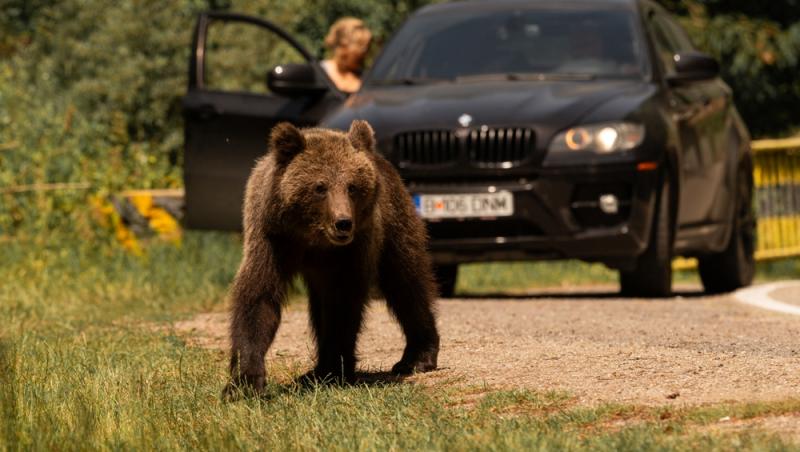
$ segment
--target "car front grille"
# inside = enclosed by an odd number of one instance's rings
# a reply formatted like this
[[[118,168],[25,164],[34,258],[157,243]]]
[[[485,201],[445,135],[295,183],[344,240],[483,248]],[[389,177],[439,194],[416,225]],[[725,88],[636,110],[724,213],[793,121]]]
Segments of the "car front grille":
[[[459,134],[446,130],[411,131],[399,134],[394,137],[394,147],[400,167],[431,167],[453,165],[463,158],[468,161],[470,165],[479,167],[508,168],[516,166],[532,155],[535,149],[535,134],[530,128],[498,128],[483,127],[469,130]]]
[[[525,159],[534,149],[533,131],[525,128],[482,128],[470,131],[466,139],[466,145],[471,161],[479,165],[506,167],[511,167]]]
[[[395,136],[394,144],[399,156],[400,164],[406,166],[412,165],[433,166],[446,165],[456,162],[459,157],[459,145],[453,133],[446,130],[433,130],[429,131],[416,131],[403,133]]]

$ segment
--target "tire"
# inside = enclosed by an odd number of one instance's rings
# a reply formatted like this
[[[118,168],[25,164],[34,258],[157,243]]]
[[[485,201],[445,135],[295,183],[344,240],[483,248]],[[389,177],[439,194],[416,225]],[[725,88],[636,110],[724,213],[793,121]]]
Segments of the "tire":
[[[669,177],[665,174],[657,202],[653,222],[650,241],[647,248],[637,261],[636,268],[632,271],[620,271],[620,288],[622,296],[657,298],[670,296],[672,291],[672,221],[670,198],[671,195]]]
[[[706,292],[710,294],[716,294],[730,292],[742,287],[748,286],[752,281],[755,271],[755,260],[754,256],[756,241],[756,221],[752,206],[753,186],[752,175],[743,169],[738,174],[736,207],[732,220],[730,237],[727,247],[719,253],[703,256],[698,259],[698,268],[701,280]]]
[[[439,290],[439,295],[443,298],[453,298],[455,286],[457,281],[458,265],[438,265],[434,267],[434,271],[436,280]]]

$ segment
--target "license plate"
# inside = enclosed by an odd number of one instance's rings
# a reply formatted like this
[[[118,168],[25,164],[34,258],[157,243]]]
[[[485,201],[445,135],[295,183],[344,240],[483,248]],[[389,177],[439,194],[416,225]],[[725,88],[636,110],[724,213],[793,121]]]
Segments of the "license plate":
[[[493,193],[469,194],[451,194],[417,195],[413,196],[416,209],[420,216],[431,219],[446,218],[497,217],[502,216],[509,216],[513,214],[513,196],[511,192],[505,191],[500,191]]]

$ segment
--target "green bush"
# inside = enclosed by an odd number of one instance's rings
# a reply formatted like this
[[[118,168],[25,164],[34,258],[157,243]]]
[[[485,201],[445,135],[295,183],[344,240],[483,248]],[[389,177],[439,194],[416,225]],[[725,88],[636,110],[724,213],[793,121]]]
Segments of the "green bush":
[[[0,95],[0,238],[24,234],[35,235],[54,230],[88,234],[97,233],[87,212],[88,199],[127,188],[180,187],[181,177],[182,122],[180,100],[185,91],[191,36],[197,12],[208,9],[229,9],[269,18],[300,38],[310,48],[319,52],[322,39],[330,23],[342,14],[364,17],[380,41],[411,11],[425,2],[419,0],[362,2],[353,0],[319,2],[310,0],[280,1],[276,0],[227,2],[195,0],[162,1],[158,0],[0,0]]]
[[[756,2],[741,0],[660,0],[663,5],[682,17],[682,22],[691,35],[695,44],[718,59],[721,63],[722,77],[733,87],[736,104],[755,138],[785,135],[797,130],[800,125],[796,112],[800,109],[800,78],[796,77],[800,69],[800,5],[797,0],[777,2]]]
[[[429,0],[240,0],[236,1],[210,0],[0,0],[0,119],[0,241],[22,234],[40,238],[43,232],[58,231],[81,234],[104,234],[95,228],[86,207],[91,196],[102,196],[126,188],[181,187],[182,122],[180,100],[185,90],[192,29],[198,11],[209,9],[226,9],[269,18],[294,35],[312,51],[321,55],[323,38],[329,26],[338,16],[351,15],[363,18],[373,31],[378,48],[408,14]],[[723,75],[735,89],[737,105],[756,136],[785,133],[799,123],[792,113],[800,108],[800,80],[796,77],[800,47],[800,20],[792,2],[767,3],[678,0],[662,0],[666,6],[680,15],[700,46],[723,61]],[[250,72],[263,73],[262,65],[253,65]]]
[[[93,1],[89,8],[84,1],[69,0],[61,2],[6,2],[1,9],[14,12],[3,19],[17,25],[3,28],[2,44],[7,57],[0,64],[0,180],[0,235],[63,230],[91,232],[91,222],[86,209],[88,196],[105,194],[123,188],[171,187],[180,185],[180,169],[174,164],[182,143],[179,100],[184,88],[191,27],[196,13],[207,6],[202,2],[189,0],[169,2],[153,0]],[[51,183],[72,183],[78,186],[47,187]]]

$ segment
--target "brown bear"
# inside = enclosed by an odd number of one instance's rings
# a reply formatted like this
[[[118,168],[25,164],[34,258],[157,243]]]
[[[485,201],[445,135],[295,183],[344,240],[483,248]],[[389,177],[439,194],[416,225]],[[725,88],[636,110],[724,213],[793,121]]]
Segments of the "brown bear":
[[[258,161],[248,180],[244,208],[244,255],[231,289],[232,296],[230,382],[225,393],[240,387],[262,390],[265,382],[265,355],[273,340],[281,318],[281,306],[286,298],[287,287],[296,275],[302,275],[308,289],[310,322],[317,342],[317,363],[310,377],[352,381],[356,363],[356,343],[372,284],[376,282],[392,312],[400,324],[407,343],[402,358],[391,369],[396,375],[436,369],[439,344],[433,306],[436,290],[424,224],[415,211],[411,198],[394,167],[377,152],[373,130],[366,121],[354,121],[347,133],[317,128],[300,130],[288,123],[280,123],[272,129],[269,152]]]

